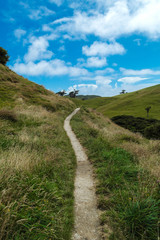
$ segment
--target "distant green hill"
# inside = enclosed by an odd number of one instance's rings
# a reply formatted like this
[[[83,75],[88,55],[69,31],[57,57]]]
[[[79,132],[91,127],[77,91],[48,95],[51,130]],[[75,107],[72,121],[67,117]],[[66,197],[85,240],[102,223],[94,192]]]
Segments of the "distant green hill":
[[[145,108],[151,105],[151,109],[149,113],[149,117],[152,118],[160,119],[160,84],[155,86],[147,88],[135,92],[114,96],[116,97],[106,97],[96,98],[84,101],[81,101],[81,104],[87,107],[93,108],[107,116],[112,117],[118,115],[131,115],[137,117],[146,117],[146,112]]]
[[[77,98],[84,100],[93,99],[101,96],[95,95],[78,95]]]

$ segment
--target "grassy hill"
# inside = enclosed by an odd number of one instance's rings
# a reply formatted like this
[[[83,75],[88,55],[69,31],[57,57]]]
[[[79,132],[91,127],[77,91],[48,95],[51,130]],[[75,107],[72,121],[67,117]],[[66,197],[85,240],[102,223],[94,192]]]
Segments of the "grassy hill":
[[[73,199],[74,179],[76,163],[74,154],[70,143],[63,129],[63,122],[65,118],[76,106],[68,99],[60,97],[40,86],[16,74],[7,67],[0,65],[0,239],[6,240],[15,239],[20,240],[31,239],[33,240],[44,239],[70,239],[73,225]]]
[[[153,240],[157,239],[158,233],[158,223],[160,214],[159,207],[160,201],[159,188],[160,154],[159,156],[160,146],[160,141],[148,140],[144,138],[138,133],[133,133],[112,123],[110,119],[95,111],[82,107],[80,111],[74,117],[71,122],[74,131],[85,148],[88,158],[93,165],[94,175],[96,178],[96,190],[98,202],[98,206],[100,213],[100,222],[102,226],[104,237],[103,239],[118,240]]]
[[[112,117],[118,115],[131,115],[137,117],[146,117],[146,113],[145,108],[151,105],[151,109],[149,114],[150,118],[160,119],[160,85],[158,85],[151,87],[147,88],[134,92],[120,95],[113,97],[106,97],[96,98],[84,101],[78,103],[94,109],[104,114],[106,116]]]
[[[15,106],[17,104],[24,101],[26,104],[30,104],[37,105],[41,106],[48,110],[53,112],[59,109],[71,109],[73,106],[72,102],[67,99],[62,98],[52,92],[45,89],[44,87],[30,81],[18,75],[7,67],[0,64],[0,107],[7,107],[7,106],[11,108]]]
[[[18,75],[5,66],[0,65],[0,240],[24,240],[28,239],[35,240],[70,240],[74,221],[74,199],[73,195],[76,164],[75,156],[69,140],[63,128],[64,119],[76,106],[84,104],[97,109],[106,106],[106,102],[112,104],[119,99],[124,100],[129,96],[136,94],[143,96],[142,92],[123,95],[112,98],[99,98],[88,100],[73,99],[74,103],[65,97],[61,97],[32,82]],[[158,193],[159,187],[159,177],[160,145],[159,141],[147,140],[140,135],[133,133],[114,124],[100,113],[82,107],[81,111],[72,119],[72,126],[84,147],[89,159],[93,166],[96,179],[96,191],[98,202],[98,207],[101,213],[100,220],[104,235],[104,239],[128,240],[155,240],[157,236],[159,207],[159,197]],[[156,89],[159,89],[159,85],[153,88],[152,94],[156,95]],[[148,99],[145,92],[144,99]],[[158,97],[152,98],[158,100]]]

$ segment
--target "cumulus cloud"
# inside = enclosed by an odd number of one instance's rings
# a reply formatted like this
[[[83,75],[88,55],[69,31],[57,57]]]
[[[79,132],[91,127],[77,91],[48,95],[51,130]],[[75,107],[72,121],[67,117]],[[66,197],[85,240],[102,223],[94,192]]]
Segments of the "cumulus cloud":
[[[129,83],[133,83],[131,84],[141,81],[145,80],[148,78],[136,77],[126,77],[118,79],[118,82]]]
[[[63,61],[59,59],[55,59],[53,60],[48,61],[44,60],[40,61],[37,63],[32,62],[32,61],[25,63],[15,63],[14,66],[11,66],[12,69],[18,73],[23,75],[24,74],[30,76],[42,76],[40,75],[49,76],[59,76],[68,75],[72,77],[87,75],[88,75],[88,71],[86,69],[75,67],[67,66],[64,61]]]
[[[93,79],[95,80],[97,85],[109,85],[112,81],[111,80],[104,76],[97,76]]]
[[[137,75],[141,76],[146,75],[160,75],[160,71],[156,71],[149,69],[136,70],[130,69],[120,68],[120,71],[125,75]]]
[[[22,38],[20,37],[23,37],[26,33],[26,31],[22,29],[16,29],[14,32],[15,37],[19,40]]]
[[[87,59],[87,61],[86,66],[90,68],[90,67],[94,67],[98,68],[101,67],[99,68],[106,66],[107,64],[106,58],[102,57],[104,58],[95,57],[91,57]]]
[[[75,67],[68,67],[68,71],[70,76],[72,77],[81,76],[87,76],[89,74],[87,70],[83,68]]]
[[[53,57],[53,52],[52,52],[46,49],[50,46],[49,45],[48,41],[45,37],[41,37],[37,38],[33,37],[32,39],[31,37],[31,44],[28,49],[28,53],[24,56],[24,60],[27,62],[38,60],[45,59],[51,59],[52,55]]]
[[[160,27],[159,29],[160,21],[160,4],[159,0],[137,0],[133,1],[127,0],[116,0],[111,2],[105,6],[104,2],[109,2],[107,1],[101,1],[101,5],[104,4],[103,11],[92,10],[92,12],[84,12],[80,10],[76,11],[71,21],[65,23],[59,27],[59,31],[67,31],[71,35],[87,35],[92,34],[99,37],[104,39],[108,39],[112,40],[124,35],[127,35],[133,33],[140,33],[144,34],[153,39],[160,38]]]
[[[86,46],[83,46],[82,49],[83,54],[87,55],[88,56],[98,56],[96,55],[102,56],[106,56],[118,54],[124,54],[125,52],[125,51],[124,47],[120,44],[116,42],[110,44],[104,43],[106,42],[101,42],[95,41],[90,47]]]
[[[24,74],[30,76],[41,76],[39,75],[53,76],[64,75],[68,73],[68,70],[63,61],[61,61],[57,59],[56,59],[52,61],[46,61],[44,60],[37,63],[32,62],[24,63],[16,63],[12,68],[12,69],[20,74]]]

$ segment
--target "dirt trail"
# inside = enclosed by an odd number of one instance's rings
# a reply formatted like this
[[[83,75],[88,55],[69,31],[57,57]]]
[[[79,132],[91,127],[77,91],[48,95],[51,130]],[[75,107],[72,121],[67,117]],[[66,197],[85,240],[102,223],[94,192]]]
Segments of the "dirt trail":
[[[69,137],[77,159],[77,167],[75,183],[75,190],[74,194],[75,198],[75,223],[74,232],[72,238],[72,240],[100,240],[99,229],[99,220],[98,211],[96,206],[96,202],[95,189],[94,187],[92,167],[88,160],[86,155],[81,145],[72,130],[70,125],[70,121],[73,116],[79,111],[78,107],[74,112],[67,117],[64,123],[64,128],[67,133],[68,137]]]

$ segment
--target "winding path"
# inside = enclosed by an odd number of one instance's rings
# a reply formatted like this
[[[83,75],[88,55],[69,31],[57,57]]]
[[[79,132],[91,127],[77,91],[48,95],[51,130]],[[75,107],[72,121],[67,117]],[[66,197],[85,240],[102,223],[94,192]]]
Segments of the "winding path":
[[[75,222],[74,231],[72,236],[72,240],[100,240],[99,229],[99,220],[98,211],[96,205],[96,200],[94,184],[92,167],[88,160],[83,148],[73,132],[70,125],[70,121],[73,116],[80,110],[80,108],[76,108],[75,111],[66,118],[64,124],[64,128],[68,136],[69,137],[77,159],[77,168],[75,182],[75,190],[74,194],[75,200]]]

